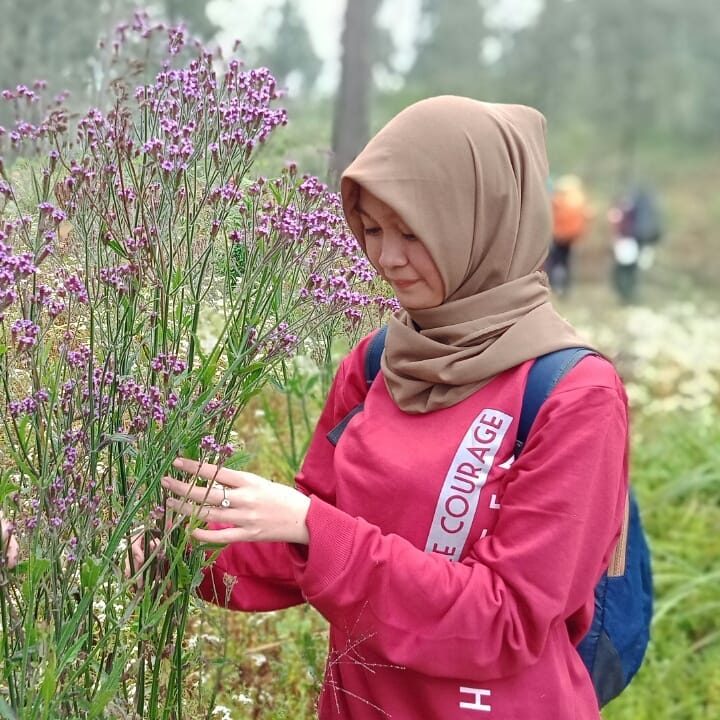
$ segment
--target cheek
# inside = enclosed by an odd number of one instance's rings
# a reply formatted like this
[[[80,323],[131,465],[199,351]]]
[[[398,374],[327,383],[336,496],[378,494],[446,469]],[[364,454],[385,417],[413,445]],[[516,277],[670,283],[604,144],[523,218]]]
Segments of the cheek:
[[[416,259],[416,267],[421,273],[427,282],[436,292],[440,296],[440,302],[444,297],[444,282],[439,270],[429,253],[423,247],[423,250]]]
[[[375,268],[377,271],[378,267],[378,262],[381,252],[381,243],[377,238],[369,237],[365,237],[365,254],[370,262]]]

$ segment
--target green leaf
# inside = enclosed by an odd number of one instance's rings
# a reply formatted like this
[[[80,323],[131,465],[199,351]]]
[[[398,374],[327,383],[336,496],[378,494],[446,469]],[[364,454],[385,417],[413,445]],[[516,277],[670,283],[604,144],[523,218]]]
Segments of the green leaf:
[[[186,590],[190,588],[193,578],[193,574],[184,559],[180,556],[177,557],[177,576],[178,588],[181,590]]]
[[[239,450],[237,450],[225,461],[224,466],[228,468],[228,469],[239,470],[247,465],[251,457],[249,453]]]
[[[116,240],[111,239],[105,241],[107,246],[114,251],[120,256],[125,259],[127,259],[127,255],[125,251],[122,247]]]
[[[61,665],[61,669],[74,662],[86,642],[88,637],[88,633],[82,633],[76,640],[67,650],[62,649]]]
[[[54,696],[57,689],[57,683],[56,660],[54,651],[50,648],[48,651],[44,665],[44,674],[40,690],[40,695],[43,701],[45,711],[49,710]],[[47,712],[43,713],[47,717]]]
[[[3,720],[18,720],[17,716],[10,706],[0,696],[0,717]]]
[[[275,199],[278,203],[282,203],[282,190],[280,187],[276,187],[274,183],[270,183],[268,186],[270,189]]]
[[[209,357],[203,359],[198,379],[203,390],[207,389],[212,383],[216,373],[218,362],[221,352],[221,347],[218,343],[213,349]],[[198,347],[200,344],[199,338],[197,339]]]
[[[10,496],[19,491],[20,487],[16,484],[7,480],[5,480],[0,482],[0,505],[4,502],[7,497]]]
[[[101,686],[95,695],[88,712],[88,718],[103,718],[107,705],[117,693],[124,668],[124,662],[117,661],[113,664],[111,673],[105,676]]]
[[[179,454],[183,457],[194,460],[199,460],[200,456],[199,443],[199,438],[192,438],[193,442],[189,442],[184,445],[180,450]]]
[[[81,569],[81,585],[84,590],[96,588],[102,569],[102,563],[98,560],[89,556],[84,562]]]
[[[29,416],[22,416],[17,423],[17,437],[23,447],[27,446],[29,440],[31,440],[31,435],[33,430]]]
[[[109,434],[105,434],[103,440],[103,445],[107,445],[112,443],[125,444],[133,444],[137,441],[134,437],[127,434],[119,433],[113,433]]]
[[[26,577],[23,587],[23,592],[25,597],[29,597],[28,593],[35,593],[39,582],[45,578],[51,566],[50,560],[45,558],[34,556],[20,562],[16,567],[17,573]]]

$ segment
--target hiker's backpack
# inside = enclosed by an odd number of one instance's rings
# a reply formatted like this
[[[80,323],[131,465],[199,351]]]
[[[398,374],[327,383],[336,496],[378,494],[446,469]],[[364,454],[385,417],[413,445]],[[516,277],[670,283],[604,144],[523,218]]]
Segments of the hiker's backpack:
[[[655,195],[649,188],[637,187],[629,193],[622,207],[627,217],[627,226],[626,233],[637,240],[641,246],[654,244],[658,242],[662,234],[662,218]]]
[[[630,490],[621,534],[609,566],[596,585],[594,614],[590,629],[576,648],[590,673],[600,708],[616,697],[629,683],[641,665],[648,644],[652,610],[652,583],[650,555],[635,496]],[[585,356],[597,353],[587,348],[567,348],[538,357],[531,366],[524,393],[515,447],[515,459],[520,454],[539,409],[559,381]],[[369,388],[379,371],[387,327],[383,326],[371,339],[365,358],[365,377]],[[335,445],[352,417],[363,409],[362,403],[350,411],[326,437]]]

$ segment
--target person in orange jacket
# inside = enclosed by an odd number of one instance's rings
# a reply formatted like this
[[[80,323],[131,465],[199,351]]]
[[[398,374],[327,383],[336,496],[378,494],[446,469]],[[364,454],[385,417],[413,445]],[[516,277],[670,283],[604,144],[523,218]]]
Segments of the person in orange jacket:
[[[564,175],[558,179],[552,190],[551,199],[553,222],[551,247],[548,256],[546,267],[551,286],[559,295],[565,294],[569,289],[571,282],[571,252],[574,245],[585,236],[592,214],[580,177],[573,175]]]

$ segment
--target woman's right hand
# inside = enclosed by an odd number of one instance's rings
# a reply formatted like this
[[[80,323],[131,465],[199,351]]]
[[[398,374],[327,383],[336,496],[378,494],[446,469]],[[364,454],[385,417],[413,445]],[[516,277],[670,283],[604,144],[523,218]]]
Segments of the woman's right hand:
[[[137,589],[143,589],[145,571],[144,566],[147,560],[146,553],[149,556],[158,551],[160,544],[160,539],[151,531],[143,529],[131,536],[130,548],[130,552],[126,554],[124,573],[126,579],[133,579]],[[157,556],[150,561],[154,563],[158,561],[162,555],[159,551]]]

